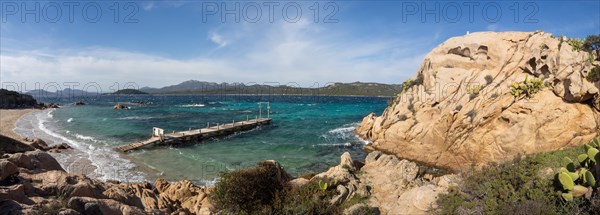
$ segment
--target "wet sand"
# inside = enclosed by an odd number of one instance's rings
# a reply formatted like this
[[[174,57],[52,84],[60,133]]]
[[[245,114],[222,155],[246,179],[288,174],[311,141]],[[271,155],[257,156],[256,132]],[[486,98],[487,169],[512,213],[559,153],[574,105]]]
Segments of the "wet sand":
[[[0,134],[6,136],[7,136],[16,140],[22,141],[24,137],[22,137],[14,132],[15,127],[18,120],[25,115],[36,111],[40,111],[37,109],[0,109]]]

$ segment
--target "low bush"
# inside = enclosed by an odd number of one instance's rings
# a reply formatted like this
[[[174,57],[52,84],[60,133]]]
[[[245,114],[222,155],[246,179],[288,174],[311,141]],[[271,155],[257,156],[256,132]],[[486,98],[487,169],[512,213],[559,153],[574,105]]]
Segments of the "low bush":
[[[260,162],[257,167],[237,170],[227,173],[222,173],[220,181],[216,184],[209,196],[210,201],[214,204],[216,209],[230,213],[248,213],[258,211],[270,211],[273,200],[284,187],[277,178],[279,169],[271,163],[265,162]]]
[[[297,189],[287,189],[282,192],[275,201],[273,205],[273,214],[312,214],[317,215],[324,214],[338,214],[343,211],[340,206],[330,204],[329,200],[337,194],[335,186],[330,186],[326,189],[322,189],[318,182],[313,181]],[[320,183],[334,184],[334,180],[324,179]]]
[[[596,66],[588,73],[587,80],[591,82],[595,82],[600,81],[600,66]]]
[[[446,194],[441,194],[438,198],[437,202],[439,206],[437,210],[437,214],[508,214],[512,215],[519,214],[600,214],[600,199],[597,195],[588,200],[581,198],[568,202],[562,199],[560,185],[554,181],[554,172],[562,165],[564,156],[576,159],[583,147],[578,147],[559,151],[530,155],[521,159],[520,156],[511,161],[500,164],[494,164],[484,167],[479,170],[472,169],[464,174],[462,183],[457,187],[451,187]]]
[[[579,38],[567,38],[566,41],[572,48],[575,51],[581,51],[583,49],[584,45],[584,40]]]
[[[280,184],[280,180],[275,177],[278,173],[278,168],[270,163],[264,162],[255,167],[237,170],[227,173],[223,173],[219,182],[215,184],[213,191],[209,195],[209,199],[216,209],[225,214],[313,214],[317,215],[338,214],[342,214],[344,210],[352,205],[365,202],[366,198],[356,195],[341,204],[330,204],[331,199],[338,194],[336,189],[337,185],[337,181],[325,178],[318,181],[312,181],[298,188],[286,187]]]

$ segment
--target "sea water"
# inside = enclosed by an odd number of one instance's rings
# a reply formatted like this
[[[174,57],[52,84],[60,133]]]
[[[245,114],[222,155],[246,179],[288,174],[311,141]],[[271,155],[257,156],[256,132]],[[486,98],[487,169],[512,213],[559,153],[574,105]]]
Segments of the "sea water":
[[[363,148],[366,143],[355,136],[354,129],[364,116],[372,112],[381,113],[386,106],[387,98],[365,97],[293,96],[145,96],[100,96],[91,98],[41,99],[43,101],[64,104],[61,108],[41,111],[26,116],[20,120],[15,131],[26,136],[42,138],[51,144],[67,143],[76,150],[57,155],[64,168],[79,171],[94,178],[128,181],[152,180],[158,177],[174,180],[187,179],[199,184],[211,184],[221,172],[251,166],[262,160],[275,160],[281,163],[288,172],[295,176],[323,171],[339,162],[340,154],[350,152],[354,159],[363,159],[365,155]],[[213,126],[219,123],[229,123],[254,118],[260,115],[258,102],[269,101],[270,115],[273,124],[219,138],[208,140],[199,143],[174,146],[150,146],[127,153],[119,153],[112,148],[150,138],[153,127],[163,128],[165,133]],[[114,110],[113,106],[118,103],[130,106],[130,110]],[[67,105],[81,99],[87,105],[79,106]],[[262,104],[262,117],[267,117],[267,103]],[[152,104],[138,104],[130,101],[144,101]]]

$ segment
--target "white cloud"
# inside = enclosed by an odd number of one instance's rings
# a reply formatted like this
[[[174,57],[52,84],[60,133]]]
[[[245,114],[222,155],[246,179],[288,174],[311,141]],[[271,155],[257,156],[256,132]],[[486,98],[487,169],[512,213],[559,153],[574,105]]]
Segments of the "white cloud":
[[[142,7],[145,11],[149,11],[153,9],[155,6],[154,2],[145,2]]]
[[[497,31],[499,26],[496,24],[491,24],[489,25],[485,28],[489,31]]]
[[[228,41],[225,40],[222,36],[217,33],[211,33],[209,39],[220,47],[226,47],[224,46],[228,45]]]
[[[310,22],[301,22],[293,24],[269,25],[258,30],[243,27],[223,30],[209,35],[209,39],[221,47],[228,46],[228,49],[219,49],[204,56],[190,59],[179,59],[101,47],[73,50],[54,50],[2,51],[0,58],[1,78],[3,82],[27,83],[28,89],[32,88],[34,82],[47,83],[79,82],[81,87],[86,83],[93,82],[100,83],[104,90],[113,83],[136,82],[139,87],[147,86],[158,87],[175,84],[191,79],[220,82],[264,83],[275,82],[282,84],[297,83],[301,86],[308,87],[317,82],[320,87],[330,82],[351,82],[356,81],[371,82],[400,83],[414,74],[423,58],[425,53],[414,53],[432,38],[374,38],[367,40],[351,39],[346,36],[349,32],[328,31]],[[235,38],[237,43],[233,44],[223,38]],[[253,35],[250,37],[240,37],[240,35]]]

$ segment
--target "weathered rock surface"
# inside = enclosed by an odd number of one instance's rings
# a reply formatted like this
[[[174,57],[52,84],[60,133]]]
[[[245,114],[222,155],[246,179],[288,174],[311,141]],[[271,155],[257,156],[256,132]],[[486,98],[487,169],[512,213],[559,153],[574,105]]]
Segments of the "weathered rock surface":
[[[23,153],[17,153],[9,155],[6,160],[11,162],[20,168],[20,172],[33,173],[37,173],[54,170],[64,171],[60,164],[50,155],[40,150],[30,151]]]
[[[2,160],[0,162],[0,181],[4,181],[7,178],[18,174],[18,167],[11,162],[10,161]]]
[[[156,180],[154,185],[159,193],[160,193],[159,197],[169,202],[175,202],[180,205],[180,207],[189,213],[197,214],[201,214],[202,204],[203,200],[207,197],[207,193],[205,188],[199,187],[187,180],[178,181],[173,183],[169,183],[164,180],[159,179]]]
[[[378,207],[383,214],[427,214],[437,207],[435,203],[438,194],[445,192],[450,185],[456,182],[446,178],[449,176],[442,176],[444,183],[439,183],[440,179],[428,181],[419,175],[420,168],[416,163],[405,160],[400,160],[396,156],[383,154],[377,150],[368,154],[365,160],[365,166],[360,170],[362,171],[361,180],[369,186],[372,194],[369,203],[373,207]]]
[[[600,115],[593,101],[599,99],[600,82],[591,83],[585,78],[594,66],[588,59],[588,53],[574,51],[570,45],[545,33],[507,32],[503,33],[483,32],[452,38],[433,49],[425,58],[413,80],[415,84],[394,101],[381,116],[367,115],[355,132],[361,137],[370,140],[374,149],[393,153],[399,157],[422,162],[439,167],[456,169],[509,159],[518,154],[540,153],[580,145],[587,142],[599,132]],[[547,86],[531,98],[515,98],[511,93],[511,84],[525,80],[525,76],[541,78]]]
[[[18,214],[39,213],[50,210],[49,207],[61,209],[52,213],[67,214],[205,214],[211,214],[212,207],[206,198],[208,191],[203,187],[199,187],[186,180],[171,183],[158,178],[154,186],[148,183],[138,183],[126,184],[106,182],[88,178],[83,175],[66,173],[54,158],[45,152],[37,150],[28,152],[11,154],[0,160],[0,200],[0,213]],[[8,199],[13,201],[4,201]]]
[[[365,165],[359,168],[354,165],[350,156],[347,152],[342,155],[340,164],[329,169],[328,171],[316,175],[310,180],[319,180],[323,178],[330,178],[335,180],[339,183],[336,187],[338,195],[332,198],[330,204],[339,204],[357,195],[369,198],[367,206],[378,208],[382,214],[427,214],[437,207],[435,203],[438,194],[445,192],[449,186],[456,185],[457,177],[453,175],[447,175],[435,178],[431,180],[427,180],[419,175],[420,168],[416,163],[405,160],[400,160],[396,156],[383,154],[379,151],[375,151],[368,154],[365,160]],[[348,208],[345,213],[352,214],[352,210],[356,210],[362,205],[357,205],[356,207]]]

